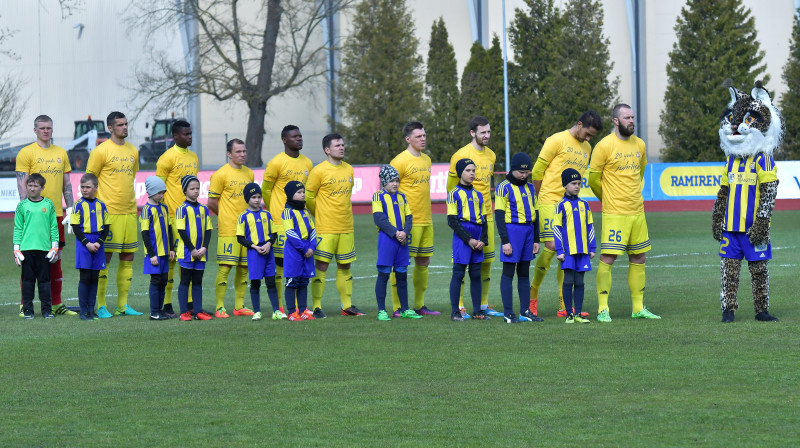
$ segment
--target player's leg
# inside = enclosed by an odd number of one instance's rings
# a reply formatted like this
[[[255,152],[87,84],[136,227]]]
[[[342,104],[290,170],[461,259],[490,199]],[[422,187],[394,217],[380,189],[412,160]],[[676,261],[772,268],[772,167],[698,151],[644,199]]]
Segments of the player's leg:
[[[319,308],[321,312],[321,302],[324,292],[328,267],[330,263],[333,259],[336,246],[337,235],[333,234],[317,234],[317,247],[314,252],[316,275],[311,281],[312,299],[312,305],[313,311]]]
[[[59,259],[54,263],[50,264],[51,297],[52,301],[52,306],[54,314],[69,315],[76,315],[77,313],[68,309],[62,302],[63,273],[62,268],[62,264],[63,250],[59,250]],[[57,219],[59,234],[59,241],[65,241],[64,231],[64,227],[60,219]]]
[[[197,262],[193,264],[198,268],[191,270],[191,288],[193,300],[193,307],[195,315],[195,319],[202,320],[211,320],[211,315],[203,310],[202,305],[203,294],[202,287],[202,282],[204,274],[205,262]]]
[[[574,323],[574,315],[571,310],[575,307],[574,300],[575,271],[571,269],[566,269],[564,272],[564,278],[562,286],[565,310],[569,309],[571,311],[567,313],[566,319],[566,323]]]
[[[596,284],[598,300],[598,322],[611,322],[608,302],[612,283],[612,278],[611,267],[618,256],[626,252],[626,245],[623,241],[622,231],[629,225],[625,220],[625,216],[612,214],[602,213],[602,231],[599,232],[600,238],[600,250],[601,254],[596,277]]]
[[[216,301],[215,308],[215,317],[220,318],[228,318],[229,316],[224,306],[224,300],[228,285],[228,277],[234,265],[226,264],[218,264],[218,269],[215,281],[215,297]]]
[[[425,296],[429,283],[429,268],[431,259],[434,253],[434,228],[432,224],[416,226],[412,229],[413,233],[412,238],[415,249],[414,267],[412,280],[414,288],[414,307],[415,312],[421,315],[439,315],[441,312],[430,310],[425,304]]]
[[[279,301],[283,300],[284,264],[283,266],[284,259],[285,233],[280,225],[276,232],[278,237],[272,247],[275,257],[276,268],[275,281]],[[280,306],[280,310],[284,315],[284,309]]]
[[[513,314],[513,279],[516,269],[516,263],[509,261],[503,261],[502,264],[503,265],[501,279],[500,283],[501,297],[503,305],[503,311],[504,315],[508,315]]]
[[[648,230],[644,213],[641,213],[636,215],[628,217],[629,227],[623,231],[623,241],[627,241],[627,245],[626,250],[629,258],[628,283],[631,292],[632,310],[632,316],[636,318],[661,319],[660,317],[647,310],[643,303],[643,298],[646,281],[645,270],[646,254],[651,248]]]
[[[459,299],[466,270],[467,266],[468,265],[454,262],[453,267],[449,290],[451,307],[451,320],[463,320],[463,316],[461,318]]]
[[[341,309],[347,311],[348,315],[361,315],[365,314],[352,304],[353,280],[351,269],[351,264],[356,260],[354,240],[354,233],[350,233],[337,235],[337,242],[335,247],[334,254],[337,264],[337,271],[336,284],[340,297]]]
[[[539,256],[536,261],[534,269],[534,274],[531,283],[529,308],[533,314],[538,314],[538,307],[539,289],[550,268],[552,260],[555,255],[555,249],[553,232],[552,227],[552,218],[556,204],[538,204],[537,206],[540,243],[544,245]],[[560,303],[559,310],[563,309],[563,303]],[[562,302],[564,298],[559,294]]]
[[[491,284],[491,275],[492,263],[495,259],[495,228],[493,218],[487,219],[488,229],[488,241],[483,250],[484,259],[481,265],[481,308],[487,315],[494,316],[499,316],[502,314],[489,307],[488,300]]]
[[[582,315],[582,308],[584,299],[585,285],[584,280],[585,272],[574,271],[573,288],[573,302],[572,306],[574,309],[574,315],[577,322],[584,323],[588,323],[588,319],[584,319]]]
[[[119,262],[116,279],[117,283],[117,304],[114,315],[127,315],[138,316],[143,314],[129,306],[128,301],[128,296],[133,275],[133,265],[134,255],[138,248],[138,226],[136,214],[120,215],[120,226],[116,227],[123,233],[122,246],[119,255]]]
[[[113,254],[117,253],[121,253],[124,236],[124,215],[109,215],[107,224],[109,228],[109,232],[103,246],[105,257],[105,268],[100,270],[98,279],[96,303],[97,303],[97,313],[99,318],[110,318],[113,316],[108,309],[106,300],[109,271]]]
[[[233,243],[233,255],[237,257],[236,264],[236,268],[234,280],[234,291],[235,295],[234,312],[234,316],[254,316],[254,311],[244,306],[244,298],[248,284],[248,276],[247,249],[236,241],[236,237],[225,237],[230,239],[232,245]]]
[[[390,278],[390,274],[392,270],[392,266],[378,265],[377,268],[377,272],[378,272],[375,285],[375,292],[376,302],[378,309],[378,320],[388,320],[390,319],[385,309],[385,303],[387,286]],[[406,304],[407,302],[407,296],[406,298]]]

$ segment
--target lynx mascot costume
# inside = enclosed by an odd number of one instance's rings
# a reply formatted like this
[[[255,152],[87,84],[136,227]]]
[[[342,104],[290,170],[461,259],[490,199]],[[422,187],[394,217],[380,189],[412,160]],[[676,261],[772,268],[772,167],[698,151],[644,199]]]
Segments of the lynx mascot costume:
[[[774,150],[782,143],[785,126],[783,119],[760,81],[756,82],[750,94],[737,90],[728,79],[723,85],[730,90],[731,100],[721,119],[719,131],[720,146],[727,157],[724,174],[714,206],[712,217],[712,230],[714,238],[720,242],[721,270],[721,296],[722,322],[734,322],[734,312],[738,309],[737,294],[742,258],[747,259],[752,279],[755,319],[759,321],[778,321],[768,313],[769,301],[769,289],[768,260],[772,258],[769,234],[771,217],[775,203],[778,185],[777,170],[772,155]]]

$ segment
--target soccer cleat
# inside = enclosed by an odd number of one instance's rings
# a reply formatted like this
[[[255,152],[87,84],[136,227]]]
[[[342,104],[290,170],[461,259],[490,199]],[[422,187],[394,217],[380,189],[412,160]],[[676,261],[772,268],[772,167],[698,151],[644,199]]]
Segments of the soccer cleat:
[[[486,310],[480,310],[477,312],[473,313],[472,318],[472,319],[479,320],[491,320],[491,317],[487,314]]]
[[[398,309],[393,312],[392,317],[399,318],[401,317],[401,313],[402,314],[400,309]]]
[[[568,313],[567,313],[566,309],[562,309],[557,311],[557,317],[568,317]]]
[[[378,313],[377,320],[382,321],[391,321],[391,319],[388,314],[385,310],[380,310]]]
[[[51,312],[43,312],[42,315],[44,319],[50,319],[54,318],[54,314]]]
[[[462,322],[466,319],[463,316],[462,312],[458,311],[455,312],[451,314],[451,320],[453,321]]]
[[[471,317],[467,312],[465,308],[460,308],[460,310],[459,311],[464,320],[470,319]]]
[[[764,311],[760,312],[755,315],[755,319],[758,321],[771,322],[777,322],[780,320],[779,319],[775,317],[770,315],[768,311]]]
[[[279,306],[279,311],[283,314],[285,315],[286,314],[285,310],[283,306]]]
[[[734,322],[735,318],[734,315],[734,311],[723,311],[722,314],[722,320],[721,322],[725,323],[729,323]]]
[[[503,322],[508,323],[520,323],[520,319],[513,313],[506,315],[503,316]]]
[[[311,311],[307,309],[302,313],[300,315],[301,319],[304,320],[316,320]]]
[[[154,314],[150,313],[149,320],[169,320],[170,318],[169,316],[163,313],[159,312],[158,312]]]
[[[573,313],[566,316],[565,323],[567,324],[572,324],[575,322]]]
[[[303,320],[299,313],[296,311],[288,315],[288,320],[291,321],[299,321]]]
[[[253,315],[252,320],[257,321],[262,319],[262,313],[260,312],[255,312]]]
[[[82,320],[93,320],[91,313],[80,313],[79,317],[81,321]]]
[[[407,310],[402,312],[401,314],[401,318],[410,319],[418,319],[423,318],[423,316],[419,314],[414,310],[413,309],[409,309]]]
[[[597,317],[597,321],[600,322],[604,323],[608,323],[612,322],[609,312],[610,311],[606,308],[599,312]]]
[[[488,316],[500,317],[503,316],[503,313],[495,310],[490,306],[487,309],[483,310],[484,314]]]
[[[279,309],[279,310],[273,312],[272,317],[273,320],[282,320],[287,318],[288,317],[284,312]]]
[[[342,310],[341,313],[342,316],[363,316],[367,314],[363,312],[356,307],[355,306],[351,306],[351,307]]]
[[[188,312],[182,313],[180,315],[180,320],[183,321],[190,321],[192,320],[192,316],[191,312],[187,311]]]
[[[423,306],[419,309],[415,309],[414,311],[418,314],[423,316],[426,315],[438,315],[442,314],[438,311],[431,310],[425,306]]]
[[[577,323],[587,324],[591,322],[590,320],[586,318],[579,314],[575,315],[574,316],[574,321]]]
[[[100,306],[102,307],[98,308],[97,313],[98,318],[103,319],[114,317],[112,315],[105,306]]]
[[[544,319],[531,312],[530,309],[524,309],[526,310],[522,310],[519,317],[521,322],[523,317],[529,320],[530,321],[536,322],[540,322],[544,321]]]
[[[24,306],[20,305],[19,312],[19,317],[25,317],[25,315],[23,311],[23,307]]]
[[[234,316],[253,316],[255,312],[245,307],[243,307],[239,309],[234,309]]]
[[[315,308],[312,314],[315,319],[324,319],[327,317],[325,313],[320,309],[322,308]]]
[[[309,309],[307,308],[302,314],[302,315],[307,316],[314,317],[313,314],[313,312]]]
[[[70,310],[63,304],[61,304],[53,310],[54,314],[67,315],[73,316],[79,314],[74,311]]]
[[[161,309],[162,314],[167,314],[171,318],[175,318],[176,314],[173,308],[172,303],[167,303],[169,304],[164,304],[162,310]]]
[[[227,314],[225,307],[221,307],[217,309],[215,313],[215,317],[220,318],[227,318],[231,317]]]
[[[212,320],[213,318],[210,314],[206,312],[201,310],[201,311],[194,315],[194,319],[197,320]]]
[[[124,315],[131,316],[139,316],[144,314],[135,310],[127,304],[125,306],[121,308],[117,307],[114,314],[116,316],[120,316]]]
[[[645,308],[642,309],[642,310],[637,313],[632,313],[632,318],[657,319],[661,319],[661,317],[657,315],[654,314]]]
[[[529,310],[534,314],[538,315],[538,298],[533,298],[535,299],[530,299],[529,306]]]
[[[27,320],[31,320],[35,318],[34,314],[32,313],[23,313],[23,318]]]
[[[91,312],[91,316],[93,320],[99,320],[99,317],[97,313],[95,312]]]

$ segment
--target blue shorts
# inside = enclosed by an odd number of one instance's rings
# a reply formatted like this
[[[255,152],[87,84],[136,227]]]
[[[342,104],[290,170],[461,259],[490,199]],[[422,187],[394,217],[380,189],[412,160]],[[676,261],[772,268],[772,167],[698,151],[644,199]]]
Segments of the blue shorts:
[[[483,250],[473,250],[469,245],[465,243],[454,233],[452,241],[452,245],[453,263],[466,265],[476,263],[482,263],[484,260],[484,254]],[[476,240],[480,240],[482,230],[482,226],[471,222],[462,221],[461,224],[470,235]]]
[[[75,257],[75,269],[79,269],[102,270],[106,268],[105,255],[104,246],[101,246],[97,252],[93,254],[83,244],[78,241],[76,244]],[[99,233],[87,233],[85,236],[89,242],[94,243],[99,240]]]
[[[403,246],[394,238],[390,237],[384,232],[380,231],[378,237],[378,255],[376,265],[383,266],[404,267],[410,265],[410,254],[408,242]]]
[[[204,270],[206,262],[204,261],[186,261],[181,258],[178,262],[179,266],[186,269]]]
[[[306,258],[298,251],[292,247],[290,243],[284,245],[283,256],[283,277],[286,278],[300,277],[307,278],[312,278],[316,276],[315,267],[315,261],[313,256]]]
[[[755,247],[750,243],[748,235],[743,232],[732,232],[724,231],[722,235],[722,240],[720,244],[719,255],[723,258],[745,259],[748,261],[759,261],[772,259],[771,248],[771,244],[761,247]]]
[[[533,253],[534,235],[534,223],[520,224],[506,223],[506,227],[510,243],[512,247],[512,254],[508,256],[504,254],[501,247],[500,254],[500,260],[503,262],[511,262],[516,263],[522,261],[531,261],[534,257]]]
[[[169,269],[169,257],[165,256],[158,256],[158,266],[153,266],[151,262],[149,257],[145,256],[143,264],[143,274],[163,274],[168,273]]]
[[[259,280],[268,277],[274,277],[276,274],[276,266],[274,252],[272,249],[265,255],[261,255],[254,248],[247,249],[247,264],[249,280]]]
[[[592,269],[590,256],[587,254],[577,254],[573,255],[565,254],[565,258],[561,265],[562,270],[567,269],[573,270],[578,272],[582,272],[591,271]]]

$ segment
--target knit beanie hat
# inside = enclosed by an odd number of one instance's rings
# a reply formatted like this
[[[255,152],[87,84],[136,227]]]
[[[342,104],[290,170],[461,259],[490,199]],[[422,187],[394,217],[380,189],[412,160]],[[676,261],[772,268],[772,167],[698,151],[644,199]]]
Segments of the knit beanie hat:
[[[299,181],[292,181],[288,182],[284,188],[286,194],[287,200],[292,200],[296,192],[301,189],[305,188],[303,183]]]
[[[528,171],[532,170],[532,165],[531,158],[525,153],[516,153],[512,158],[510,168],[511,171],[519,170],[522,171]]]
[[[182,191],[184,192],[186,191],[188,187],[190,182],[195,181],[199,183],[199,179],[196,176],[192,175],[185,175],[181,180]]]
[[[572,168],[568,168],[563,171],[561,176],[562,178],[562,186],[565,186],[573,181],[582,179],[581,173]]]
[[[381,187],[383,187],[390,182],[396,179],[400,180],[399,179],[399,174],[397,170],[392,166],[387,164],[387,165],[382,166],[379,172],[379,176]]]
[[[470,164],[475,165],[475,164],[472,160],[468,158],[465,158],[458,161],[455,166],[457,177],[460,179],[465,168]]]
[[[256,183],[249,183],[244,187],[243,194],[245,201],[249,203],[250,198],[255,194],[262,194],[260,186]]]
[[[156,176],[148,176],[145,180],[145,186],[148,197],[151,197],[161,192],[166,191],[166,185],[164,181],[160,178]]]

